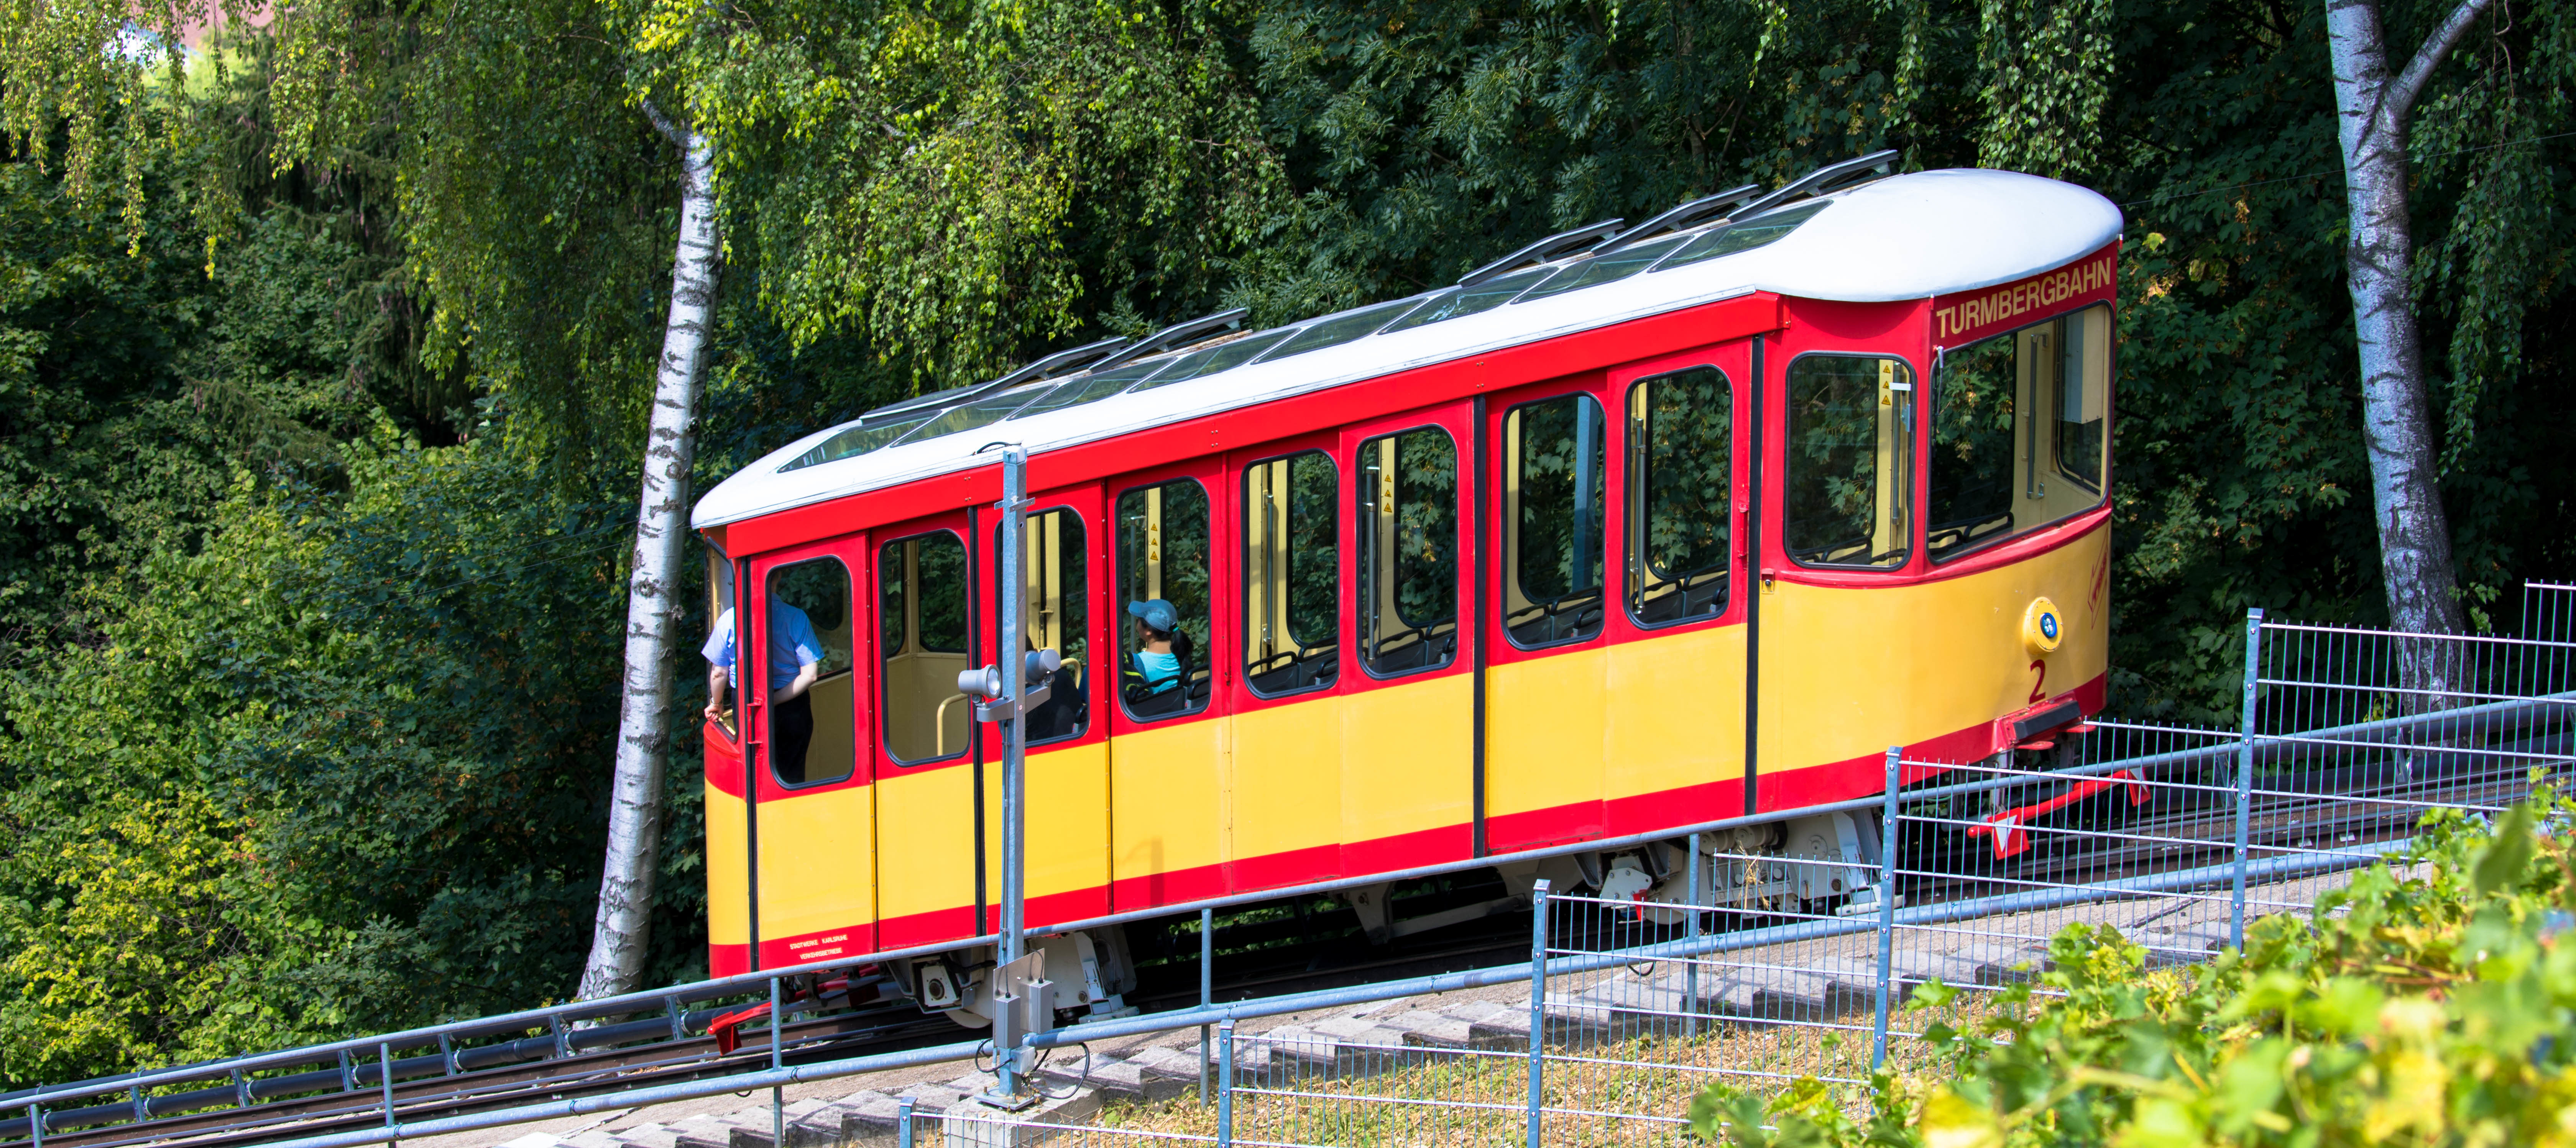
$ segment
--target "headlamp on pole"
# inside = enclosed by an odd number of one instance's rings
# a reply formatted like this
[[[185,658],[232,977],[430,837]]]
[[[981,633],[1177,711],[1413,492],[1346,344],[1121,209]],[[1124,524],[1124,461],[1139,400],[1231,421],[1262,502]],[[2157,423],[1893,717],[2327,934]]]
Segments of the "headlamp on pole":
[[[1023,664],[1023,694],[1018,711],[1011,708],[1001,671],[995,664],[958,672],[957,683],[958,692],[977,698],[976,715],[978,721],[1002,721],[1017,718],[1045,703],[1050,698],[1052,678],[1063,662],[1058,650],[1050,648],[1025,652]]]

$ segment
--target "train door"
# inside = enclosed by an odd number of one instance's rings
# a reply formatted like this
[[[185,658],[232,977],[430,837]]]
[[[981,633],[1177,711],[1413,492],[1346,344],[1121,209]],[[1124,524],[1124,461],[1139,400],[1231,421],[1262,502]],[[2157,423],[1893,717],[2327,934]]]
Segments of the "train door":
[[[1228,812],[1221,784],[1228,726],[1218,718],[1219,685],[1236,655],[1229,627],[1217,625],[1221,566],[1229,555],[1228,517],[1215,511],[1226,488],[1219,459],[1198,461],[1119,477],[1106,484],[1111,591],[1107,598],[1116,664],[1099,673],[1111,726],[1109,769],[1112,901],[1121,912],[1226,892],[1224,838]]]
[[[751,924],[758,968],[774,968],[867,952],[874,948],[873,790],[867,772],[856,767],[868,707],[855,688],[859,625],[853,564],[864,552],[863,540],[850,538],[803,546],[756,558],[749,563],[753,624],[735,659],[750,730],[748,833],[756,893]]]
[[[1907,591],[1908,572],[1919,570],[1921,529],[1914,508],[1918,480],[1915,364],[1907,348],[1919,346],[1921,319],[1901,309],[1821,308],[1771,355],[1766,436],[1765,510],[1777,529],[1765,528],[1765,576],[1758,605],[1756,803],[1761,810],[1794,808],[1882,788],[1884,742],[1905,739],[1903,715],[1916,704],[1908,697],[1929,687],[1890,677],[1920,650],[1912,640],[1929,600]]]
[[[968,513],[952,512],[872,530],[866,563],[878,714],[872,766],[876,785],[880,945],[895,948],[969,937],[981,932],[977,910],[987,894],[979,882],[976,731],[969,698],[955,690],[958,672],[985,661],[977,639]]]
[[[1604,833],[1615,836],[1741,814],[1743,806],[1748,614],[1745,554],[1753,502],[1750,488],[1752,355],[1747,341],[1625,365],[1609,372],[1607,395],[1622,433],[1610,471],[1614,604],[1609,608],[1602,791]]]
[[[1326,879],[1344,874],[1344,776],[1351,764],[1342,734],[1343,699],[1341,630],[1346,480],[1337,435],[1328,432],[1280,442],[1234,456],[1226,509],[1239,540],[1228,623],[1238,628],[1242,677],[1228,681],[1228,753],[1222,785],[1228,800],[1224,847],[1231,889],[1246,890]]]
[[[1105,550],[1096,526],[1102,521],[1099,487],[1088,486],[1039,494],[1026,520],[1024,645],[1028,649],[1054,649],[1063,658],[1048,701],[1029,715],[1026,767],[1027,913],[1031,923],[1071,920],[1108,913],[1109,855],[1108,731],[1094,704],[1104,666],[1115,667],[1115,658],[1101,658],[1109,633],[1097,576]],[[1001,649],[1001,527],[996,516],[982,516],[989,525],[980,552],[984,650]],[[994,875],[989,900],[998,897],[1002,834],[1001,770],[983,769],[986,872]],[[994,742],[985,754],[998,763],[1000,746]]]
[[[1600,396],[1603,376],[1592,374],[1515,390],[1490,399],[1485,416],[1493,488],[1484,538],[1491,569],[1484,626],[1490,663],[1487,673],[1487,836],[1492,850],[1508,851],[1600,836],[1604,830],[1604,767],[1608,757],[1610,656],[1605,639],[1616,590],[1612,584],[1612,420]]]
[[[702,722],[704,849],[708,905],[709,972],[718,978],[750,970],[749,806],[745,797],[748,780],[741,729],[742,711],[737,688],[738,670],[728,665],[714,665],[708,679],[709,704]],[[706,648],[721,656],[730,642],[737,613],[737,564],[711,544],[707,556]],[[683,662],[692,671],[707,671],[713,660],[690,658]]]
[[[1340,434],[1345,506],[1350,507],[1344,581],[1350,670],[1340,706],[1337,746],[1326,742],[1315,756],[1337,761],[1343,872],[1362,873],[1475,856],[1480,792],[1475,724],[1479,655],[1473,623],[1477,565],[1474,507],[1478,497],[1474,403],[1457,403],[1345,427]]]

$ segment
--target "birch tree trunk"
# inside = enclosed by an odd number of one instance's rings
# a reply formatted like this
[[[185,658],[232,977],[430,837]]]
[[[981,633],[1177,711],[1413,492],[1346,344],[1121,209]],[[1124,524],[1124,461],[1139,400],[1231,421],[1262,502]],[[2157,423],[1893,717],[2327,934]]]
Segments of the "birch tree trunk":
[[[608,838],[592,945],[577,993],[583,1000],[637,989],[649,941],[678,644],[674,594],[683,559],[694,445],[693,423],[721,257],[712,190],[712,160],[707,138],[689,126],[672,124],[648,103],[645,111],[683,153],[682,206],[665,339],[657,370],[632,557],[623,685]]]
[[[2365,438],[2390,624],[2397,631],[2452,635],[2465,631],[2447,521],[2437,484],[2439,451],[2429,415],[2418,324],[2412,308],[2412,253],[2406,144],[2409,113],[2431,73],[2492,0],[2461,0],[2396,77],[2389,75],[2378,0],[2327,0],[2327,17],[2349,211],[2347,263],[2362,375]],[[2405,676],[2429,686],[2447,675],[2410,657]]]

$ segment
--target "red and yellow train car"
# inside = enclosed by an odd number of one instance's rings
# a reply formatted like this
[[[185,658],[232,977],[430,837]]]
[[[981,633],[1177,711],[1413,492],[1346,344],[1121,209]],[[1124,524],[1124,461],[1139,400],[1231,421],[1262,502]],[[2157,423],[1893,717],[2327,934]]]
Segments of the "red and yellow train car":
[[[956,672],[997,660],[999,443],[1031,452],[1027,633],[1065,658],[1052,701],[1030,720],[1027,907],[1033,926],[1875,794],[1891,743],[1935,759],[1974,760],[2081,720],[2102,704],[2107,644],[2109,437],[2118,210],[2090,190],[1994,170],[1884,175],[1867,156],[1771,193],[1710,197],[1625,230],[1606,225],[1551,238],[1434,292],[1270,330],[1220,333],[1208,321],[1068,352],[1004,379],[903,404],[792,443],[709,492],[693,521],[711,547],[717,610],[747,618],[741,716],[708,724],[705,785],[713,973],[972,938],[992,928],[999,751],[972,725]],[[1678,894],[1667,864],[1591,866],[1584,877],[1628,897]],[[1844,820],[1815,827],[1826,846],[1877,836]]]

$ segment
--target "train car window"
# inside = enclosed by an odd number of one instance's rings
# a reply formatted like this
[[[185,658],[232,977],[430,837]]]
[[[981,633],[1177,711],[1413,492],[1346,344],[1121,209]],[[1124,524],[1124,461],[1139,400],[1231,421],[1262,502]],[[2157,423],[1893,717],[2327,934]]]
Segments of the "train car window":
[[[904,437],[898,445],[918,442],[979,429],[1007,419],[1052,388],[1043,384],[1036,387],[1019,387],[949,409],[926,421],[912,433]]]
[[[1265,362],[1348,343],[1376,332],[1423,302],[1419,299],[1408,298],[1391,303],[1370,307],[1311,323],[1262,357]]]
[[[1170,369],[1132,388],[1139,392],[1223,372],[1250,361],[1264,351],[1286,339],[1292,333],[1271,331],[1254,333],[1186,355]]]
[[[1196,712],[1207,706],[1213,672],[1209,661],[1211,569],[1209,498],[1198,482],[1184,479],[1123,492],[1116,507],[1121,642],[1120,696],[1130,714],[1142,721]]]
[[[1359,651],[1363,666],[1377,677],[1440,668],[1456,659],[1458,643],[1458,468],[1456,445],[1442,429],[1421,428],[1364,441],[1357,456]]]
[[[839,781],[850,777],[855,760],[851,588],[849,570],[836,558],[825,558],[774,568],[767,577],[767,743],[771,771],[779,784],[791,786]]]
[[[715,659],[729,649],[734,625],[735,571],[731,559],[711,547],[707,552],[708,638],[703,647],[709,652],[710,671],[708,684],[710,717],[727,741],[739,740],[739,729],[735,684],[737,673],[728,656],[721,663]]]
[[[1793,363],[1788,374],[1788,476],[1786,486],[1785,543],[1792,558],[1804,564],[1889,568],[1903,565],[1910,549],[1912,378],[1909,366],[1898,358],[1821,354],[1802,357]]]
[[[1504,420],[1503,557],[1505,565],[1504,626],[1514,643],[1527,647],[1588,639],[1600,633],[1605,614],[1603,590],[1605,421],[1601,405],[1589,395],[1571,394],[1511,408]]]
[[[966,610],[969,583],[963,542],[953,533],[941,531],[887,543],[879,551],[878,642],[881,653],[885,741],[889,754],[899,762],[911,764],[953,757],[967,750],[972,702],[956,690],[956,674],[968,668]]]
[[[1628,393],[1633,476],[1629,492],[1628,609],[1639,624],[1649,626],[1716,616],[1727,608],[1730,584],[1732,508],[1731,491],[1732,400],[1729,379],[1714,367],[1702,366],[1637,382]]]
[[[2099,305],[1944,352],[1933,394],[1927,502],[1928,552],[1937,562],[2100,505],[2107,458],[2110,310]]]
[[[921,425],[930,416],[880,424],[853,427],[835,434],[778,468],[779,474],[872,451],[889,444]]]
[[[1667,270],[1759,248],[1782,239],[1829,206],[1832,201],[1819,201],[1773,212],[1701,234],[1682,247],[1655,270]]]
[[[1387,325],[1381,333],[1392,333],[1446,320],[1480,313],[1503,305],[1553,273],[1552,268],[1540,267],[1503,276],[1433,298],[1411,313]]]
[[[2053,462],[2058,472],[2090,494],[2100,495],[2107,463],[2107,416],[2109,381],[2110,314],[2107,306],[2095,306],[2059,319],[2055,385],[2050,388],[2055,444]]]
[[[1257,695],[1276,696],[1329,686],[1337,679],[1339,582],[1337,477],[1332,459],[1322,452],[1310,451],[1254,464],[1245,473],[1243,582],[1246,604],[1246,681]]]
[[[1688,241],[1680,236],[1636,244],[1605,255],[1566,266],[1545,282],[1530,290],[1515,302],[1523,303],[1626,278],[1644,271],[1655,262]]]
[[[1016,412],[1014,417],[1027,418],[1101,400],[1125,392],[1140,381],[1150,378],[1174,364],[1174,358],[1160,358],[1082,377],[1060,385]]]
[[[1085,531],[1080,515],[1068,508],[1032,514],[1025,521],[1027,561],[1023,579],[1026,608],[1023,629],[1026,650],[1054,649],[1063,661],[1052,681],[1049,700],[1029,712],[1026,733],[1031,744],[1079,736],[1087,728],[1090,664],[1087,647],[1087,593]],[[1001,649],[1001,616],[994,617],[993,648]],[[1001,602],[1000,563],[996,561],[996,603]],[[1004,538],[997,523],[994,538],[997,556]]]

